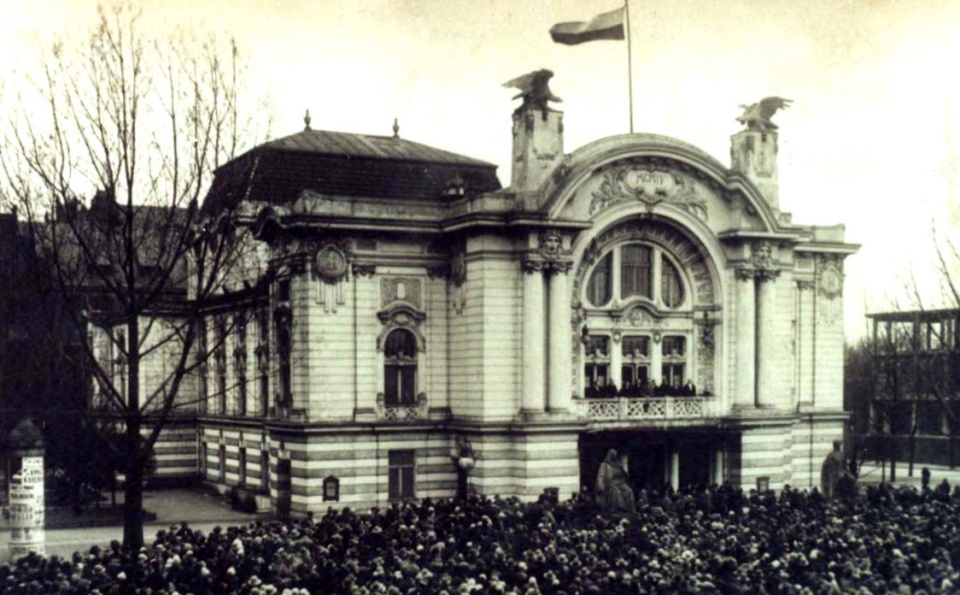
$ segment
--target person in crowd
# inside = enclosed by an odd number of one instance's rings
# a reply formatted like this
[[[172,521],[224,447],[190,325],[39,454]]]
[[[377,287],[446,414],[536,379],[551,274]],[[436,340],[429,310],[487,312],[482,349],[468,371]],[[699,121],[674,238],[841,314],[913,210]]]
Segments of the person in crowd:
[[[599,394],[599,390],[597,384],[596,378],[590,378],[589,383],[586,389],[585,394],[585,398],[597,398]]]
[[[474,595],[715,594],[927,594],[960,592],[960,497],[952,495],[948,482],[944,500],[940,482],[933,497],[908,486],[872,485],[848,502],[824,499],[817,489],[784,488],[778,499],[772,492],[745,492],[727,483],[709,488],[707,498],[702,486],[676,493],[666,484],[661,495],[638,491],[636,513],[608,515],[585,498],[523,502],[513,497],[483,497],[398,503],[364,512],[345,508],[286,522],[266,521],[202,532],[180,523],[159,531],[150,543],[136,552],[124,551],[117,542],[64,557],[31,554],[11,563],[0,563],[0,595],[221,595],[397,595],[420,594]]]

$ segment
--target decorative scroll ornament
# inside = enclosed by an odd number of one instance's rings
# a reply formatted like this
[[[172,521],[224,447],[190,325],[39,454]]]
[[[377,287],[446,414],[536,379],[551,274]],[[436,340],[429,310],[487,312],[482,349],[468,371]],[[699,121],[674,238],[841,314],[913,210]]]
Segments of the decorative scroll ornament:
[[[659,203],[670,203],[682,208],[705,222],[708,216],[706,199],[698,195],[693,181],[687,176],[660,166],[646,166],[626,165],[603,172],[603,180],[598,190],[594,191],[589,210],[591,216],[601,211],[623,203],[638,202],[644,205],[650,212]]]

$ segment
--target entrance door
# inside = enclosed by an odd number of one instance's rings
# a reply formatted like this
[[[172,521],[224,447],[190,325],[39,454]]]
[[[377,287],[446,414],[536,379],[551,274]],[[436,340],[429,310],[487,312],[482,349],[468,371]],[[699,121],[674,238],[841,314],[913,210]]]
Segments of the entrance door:
[[[665,484],[665,478],[666,450],[663,444],[658,442],[647,442],[635,445],[629,452],[629,474],[631,483],[634,490],[643,489],[650,491],[661,491]]]
[[[715,450],[715,445],[705,442],[692,442],[681,444],[679,452],[679,486],[690,488],[700,485],[709,486],[711,482],[710,472],[711,468],[711,458]]]
[[[277,459],[277,504],[276,508],[278,516],[282,519],[288,519],[291,511],[291,462],[289,458]]]

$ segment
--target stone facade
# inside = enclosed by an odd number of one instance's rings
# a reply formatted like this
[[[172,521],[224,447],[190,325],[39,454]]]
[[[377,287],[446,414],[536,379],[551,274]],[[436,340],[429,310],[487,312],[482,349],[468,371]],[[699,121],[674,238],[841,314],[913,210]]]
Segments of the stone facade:
[[[747,487],[815,486],[819,462],[842,432],[843,259],[857,248],[844,242],[842,227],[797,226],[779,207],[775,132],[744,131],[733,136],[731,169],[689,144],[645,133],[610,137],[563,155],[561,112],[524,105],[513,114],[514,174],[510,188],[494,186],[494,166],[396,139],[349,136],[391,151],[389,168],[373,148],[345,162],[325,145],[326,133],[310,130],[267,144],[217,173],[253,181],[238,190],[217,183],[205,208],[227,209],[267,255],[262,267],[250,269],[247,288],[208,317],[206,348],[225,347],[198,372],[197,465],[206,480],[225,489],[236,484],[270,499],[272,506],[299,514],[332,506],[381,507],[393,498],[452,497],[457,490],[456,440],[466,441],[474,455],[468,481],[472,491],[531,499],[554,487],[565,497],[591,485],[604,450],[615,445],[627,456],[634,481],[647,485],[726,480]],[[284,169],[275,175],[287,185],[255,183],[270,162],[278,168],[295,148],[298,168],[316,167],[317,174],[296,186]],[[630,394],[625,385],[652,382],[661,396]],[[621,396],[598,393],[598,383],[619,385]],[[337,479],[338,494],[325,491]]]

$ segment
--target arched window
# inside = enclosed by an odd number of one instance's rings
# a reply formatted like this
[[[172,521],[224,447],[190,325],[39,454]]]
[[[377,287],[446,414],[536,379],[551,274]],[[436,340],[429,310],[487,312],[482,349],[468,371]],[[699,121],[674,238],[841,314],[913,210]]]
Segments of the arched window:
[[[661,287],[662,299],[665,306],[669,308],[676,308],[682,304],[684,297],[683,285],[679,273],[674,265],[667,258],[662,259]]]
[[[591,275],[587,290],[587,297],[590,303],[595,306],[603,306],[608,302],[612,296],[612,285],[611,278],[613,253],[611,251],[599,261]]]
[[[386,338],[384,350],[385,361],[384,366],[384,400],[386,405],[411,405],[415,403],[416,391],[417,357],[417,346],[416,339],[412,332],[404,329],[396,329],[389,333]]]

